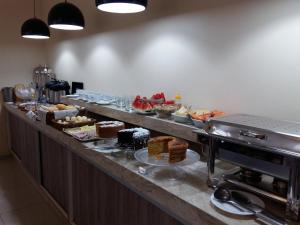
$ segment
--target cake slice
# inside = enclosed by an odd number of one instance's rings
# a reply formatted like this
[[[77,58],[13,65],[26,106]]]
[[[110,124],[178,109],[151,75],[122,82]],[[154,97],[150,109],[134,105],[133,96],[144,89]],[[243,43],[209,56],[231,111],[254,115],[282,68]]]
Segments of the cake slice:
[[[162,153],[168,153],[169,155],[169,161],[170,163],[174,163],[182,161],[186,158],[186,152],[188,148],[188,142],[184,141],[184,140],[169,136],[161,136],[159,137],[153,138],[148,141],[148,155],[157,157],[157,159],[159,159]]]
[[[168,142],[173,140],[174,138],[175,137],[167,136],[159,136],[161,137],[151,138],[148,142],[148,155],[151,156],[156,156],[162,153],[168,153]]]
[[[174,163],[182,161],[186,158],[186,152],[188,148],[188,142],[185,141],[181,139],[176,138],[168,143],[169,157],[169,161],[170,163]]]

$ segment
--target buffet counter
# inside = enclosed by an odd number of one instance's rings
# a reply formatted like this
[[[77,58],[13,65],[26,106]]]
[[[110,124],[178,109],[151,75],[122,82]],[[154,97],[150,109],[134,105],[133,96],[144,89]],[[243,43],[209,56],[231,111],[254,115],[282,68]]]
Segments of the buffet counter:
[[[47,190],[69,216],[69,219],[79,225],[102,224],[116,224],[120,225],[135,224],[141,225],[146,224],[172,224],[235,225],[256,225],[262,223],[256,222],[252,217],[246,218],[236,218],[223,214],[212,207],[210,203],[210,197],[213,191],[206,185],[207,173],[206,163],[200,161],[192,165],[181,168],[187,174],[177,180],[164,179],[165,174],[155,175],[148,174],[142,175],[138,172],[139,167],[145,166],[134,160],[130,160],[123,156],[114,156],[97,152],[87,148],[81,143],[69,136],[43,123],[30,120],[24,113],[11,105],[5,105],[9,116],[11,145],[12,149],[20,159],[25,168],[30,171],[37,183]],[[65,103],[79,104],[86,107],[90,111],[102,115],[155,130],[161,124],[158,119],[122,113],[108,107],[95,106],[73,100],[65,99]],[[197,141],[196,136],[193,132],[194,128],[190,126],[180,126],[177,131],[175,123],[169,121],[169,125],[162,125],[160,131],[184,138],[191,141]],[[29,139],[27,147],[16,145],[16,141],[21,136]],[[222,163],[217,163],[217,170],[222,171],[228,167]],[[22,126],[26,134],[18,132]],[[23,145],[26,145],[26,140],[22,140]],[[132,211],[126,212],[126,207]],[[32,151],[27,155],[28,150]],[[30,155],[31,159],[27,160]]]
[[[112,105],[104,106],[93,104],[91,104],[81,100],[77,100],[65,97],[63,97],[62,102],[69,105],[77,105],[85,108],[89,111],[94,113],[114,119],[122,121],[138,126],[144,127],[144,128],[156,131],[166,134],[174,136],[193,142],[197,142],[198,140],[197,134],[194,131],[199,129],[192,125],[188,125],[180,123],[175,122],[171,120],[157,118],[156,116],[150,116],[140,115],[133,112],[131,113],[127,112],[116,107]]]

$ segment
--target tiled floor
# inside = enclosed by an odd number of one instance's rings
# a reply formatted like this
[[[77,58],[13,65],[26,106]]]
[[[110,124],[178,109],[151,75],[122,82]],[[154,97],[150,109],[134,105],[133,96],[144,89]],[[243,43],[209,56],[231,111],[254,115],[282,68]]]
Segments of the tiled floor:
[[[12,157],[8,157],[0,159],[0,225],[64,225],[68,224],[65,218],[62,217],[45,199],[36,189],[25,175],[17,161]]]

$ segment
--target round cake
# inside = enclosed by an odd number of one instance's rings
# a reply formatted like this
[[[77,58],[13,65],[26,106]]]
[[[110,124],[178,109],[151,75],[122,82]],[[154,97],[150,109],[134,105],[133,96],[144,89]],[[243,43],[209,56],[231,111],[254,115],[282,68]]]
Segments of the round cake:
[[[97,135],[101,138],[117,138],[118,131],[123,129],[125,128],[125,124],[123,122],[117,121],[104,121],[96,123],[96,127]]]
[[[147,146],[147,141],[149,140],[150,136],[150,131],[146,129],[142,128],[134,128],[130,129],[124,129],[119,131],[118,134],[118,142],[120,146],[129,147],[133,147],[134,150],[137,150],[143,148]]]

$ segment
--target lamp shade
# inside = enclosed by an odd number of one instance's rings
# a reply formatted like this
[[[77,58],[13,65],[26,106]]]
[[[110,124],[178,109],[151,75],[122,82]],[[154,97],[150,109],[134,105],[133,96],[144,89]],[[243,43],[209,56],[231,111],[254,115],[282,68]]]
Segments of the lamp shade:
[[[48,15],[48,24],[51,28],[65,30],[80,30],[84,29],[85,25],[84,17],[79,8],[72,4],[67,2],[63,2],[56,5],[51,9]]]
[[[106,12],[117,13],[135,13],[144,11],[147,7],[147,0],[96,0],[96,5],[98,9]]]
[[[48,27],[46,23],[45,23],[41,20],[36,18],[32,18],[24,22],[21,28],[21,33],[22,37],[26,38],[37,39],[49,39],[50,37],[50,32]]]

